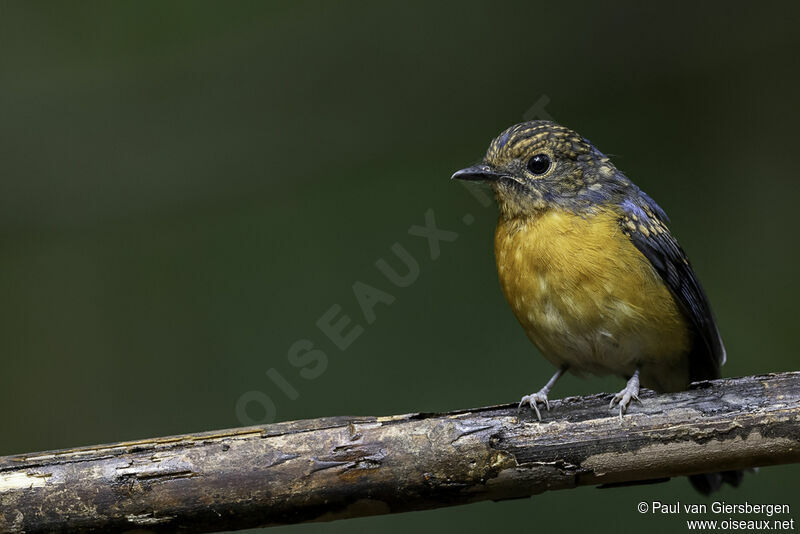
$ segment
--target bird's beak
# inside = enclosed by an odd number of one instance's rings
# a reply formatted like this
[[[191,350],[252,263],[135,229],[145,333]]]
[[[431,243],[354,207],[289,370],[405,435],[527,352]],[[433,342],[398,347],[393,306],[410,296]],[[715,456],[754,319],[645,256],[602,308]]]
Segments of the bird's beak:
[[[498,172],[488,165],[486,164],[479,164],[457,171],[452,175],[451,179],[482,182],[494,182],[506,175]]]

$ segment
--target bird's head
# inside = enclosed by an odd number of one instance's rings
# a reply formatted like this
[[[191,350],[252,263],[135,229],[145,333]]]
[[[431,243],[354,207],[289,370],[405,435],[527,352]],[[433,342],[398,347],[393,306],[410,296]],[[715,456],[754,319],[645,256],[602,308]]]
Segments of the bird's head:
[[[549,121],[538,120],[518,124],[507,129],[492,141],[482,163],[457,171],[451,178],[488,183],[494,188],[502,217],[516,217],[530,215],[555,207],[576,211],[591,210],[598,204],[624,194],[629,187],[634,187],[628,179],[614,167],[610,160],[589,142],[574,131]]]

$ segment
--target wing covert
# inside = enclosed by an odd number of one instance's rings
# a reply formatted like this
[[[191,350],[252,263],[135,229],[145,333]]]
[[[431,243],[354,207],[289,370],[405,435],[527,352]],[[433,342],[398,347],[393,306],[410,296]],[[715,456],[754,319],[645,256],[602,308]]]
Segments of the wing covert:
[[[624,214],[619,221],[623,231],[642,254],[646,257],[672,293],[688,320],[693,331],[694,338],[690,355],[690,380],[714,379],[720,377],[720,366],[725,363],[726,353],[707,297],[689,262],[685,253],[666,226],[666,215],[654,201],[642,193],[637,202],[626,199],[621,205]]]

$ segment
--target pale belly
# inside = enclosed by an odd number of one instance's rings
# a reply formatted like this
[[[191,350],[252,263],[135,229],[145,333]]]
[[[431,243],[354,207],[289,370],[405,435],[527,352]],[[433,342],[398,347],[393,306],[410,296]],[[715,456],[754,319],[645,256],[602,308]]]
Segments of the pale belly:
[[[618,223],[613,213],[603,214],[584,219],[553,211],[526,222],[499,222],[495,238],[495,249],[500,283],[507,300],[527,335],[549,361],[559,367],[568,366],[573,373],[630,375],[639,367],[643,386],[665,391],[683,389],[688,385],[688,356],[690,341],[685,321],[673,298],[647,260],[626,237],[619,235]]]

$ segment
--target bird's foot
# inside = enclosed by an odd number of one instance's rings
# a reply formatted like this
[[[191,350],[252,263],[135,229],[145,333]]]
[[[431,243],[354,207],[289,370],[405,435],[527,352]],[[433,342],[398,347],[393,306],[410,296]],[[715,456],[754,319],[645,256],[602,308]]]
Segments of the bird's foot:
[[[542,420],[540,411],[538,407],[538,403],[542,403],[549,412],[550,408],[547,392],[548,393],[547,389],[543,388],[538,392],[523,396],[518,407],[518,415],[523,405],[527,404],[534,410],[539,421]]]
[[[629,404],[632,399],[641,402],[638,396],[640,388],[639,386],[638,371],[628,382],[625,388],[613,396],[609,405],[609,409],[613,408],[615,404],[619,403],[619,413],[620,421],[622,421],[623,414],[625,413]]]

